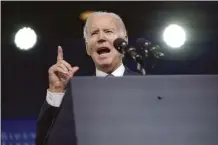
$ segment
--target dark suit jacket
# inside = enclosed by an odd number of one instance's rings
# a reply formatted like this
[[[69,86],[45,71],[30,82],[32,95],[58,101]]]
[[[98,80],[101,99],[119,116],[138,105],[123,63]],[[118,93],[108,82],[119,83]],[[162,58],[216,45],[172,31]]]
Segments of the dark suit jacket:
[[[71,93],[70,91],[66,91],[65,95],[61,103],[66,105],[61,105],[59,108],[51,106],[45,101],[41,109],[38,119],[37,124],[36,141],[36,145],[76,145],[75,127],[71,123],[74,122],[72,114],[73,114],[72,109],[69,109],[70,106],[67,105],[72,105],[72,101],[68,99],[70,99],[70,97],[65,97],[66,95],[70,95]],[[134,72],[133,72],[127,68],[125,68],[124,76],[133,75],[139,75],[138,73]],[[65,142],[65,141],[71,139],[71,141],[69,142]],[[68,103],[63,103],[66,102]]]

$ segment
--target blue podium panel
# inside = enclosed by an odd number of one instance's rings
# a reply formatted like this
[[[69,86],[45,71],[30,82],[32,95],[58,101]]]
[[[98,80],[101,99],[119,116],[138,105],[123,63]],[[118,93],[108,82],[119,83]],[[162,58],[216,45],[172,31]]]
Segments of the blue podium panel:
[[[1,121],[1,144],[4,145],[35,145],[36,129],[36,120],[34,119],[6,119]]]

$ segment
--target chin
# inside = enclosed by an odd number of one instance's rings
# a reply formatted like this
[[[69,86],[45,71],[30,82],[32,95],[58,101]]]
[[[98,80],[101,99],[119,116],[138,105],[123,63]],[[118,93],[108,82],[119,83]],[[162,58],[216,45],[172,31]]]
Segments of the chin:
[[[104,59],[106,60],[99,60],[95,61],[95,65],[103,69],[109,68],[112,67],[113,63],[113,61],[109,59]]]
[[[109,56],[103,58],[102,56],[102,58],[97,55],[92,55],[93,57],[92,58],[96,66],[100,67],[101,68],[107,68],[107,66],[110,70],[115,64],[116,66],[116,63],[120,58],[116,56],[111,55],[107,55]]]
[[[105,67],[113,65],[112,64],[112,62],[110,61],[102,60],[104,61],[99,61],[101,62],[97,63],[98,66]]]

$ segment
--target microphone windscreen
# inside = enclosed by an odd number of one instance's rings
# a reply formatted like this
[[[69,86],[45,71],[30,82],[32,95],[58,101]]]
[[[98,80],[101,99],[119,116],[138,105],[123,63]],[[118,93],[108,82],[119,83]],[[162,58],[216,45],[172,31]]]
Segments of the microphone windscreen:
[[[117,38],[114,42],[113,44],[116,49],[118,49],[122,48],[123,49],[127,46],[127,42],[123,39],[121,38]]]

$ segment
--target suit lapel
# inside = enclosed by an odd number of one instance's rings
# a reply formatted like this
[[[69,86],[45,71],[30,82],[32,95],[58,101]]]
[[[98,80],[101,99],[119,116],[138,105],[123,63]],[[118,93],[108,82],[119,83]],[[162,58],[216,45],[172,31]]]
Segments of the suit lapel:
[[[131,70],[126,67],[125,66],[124,76],[133,75],[141,75],[139,73],[131,71]]]

